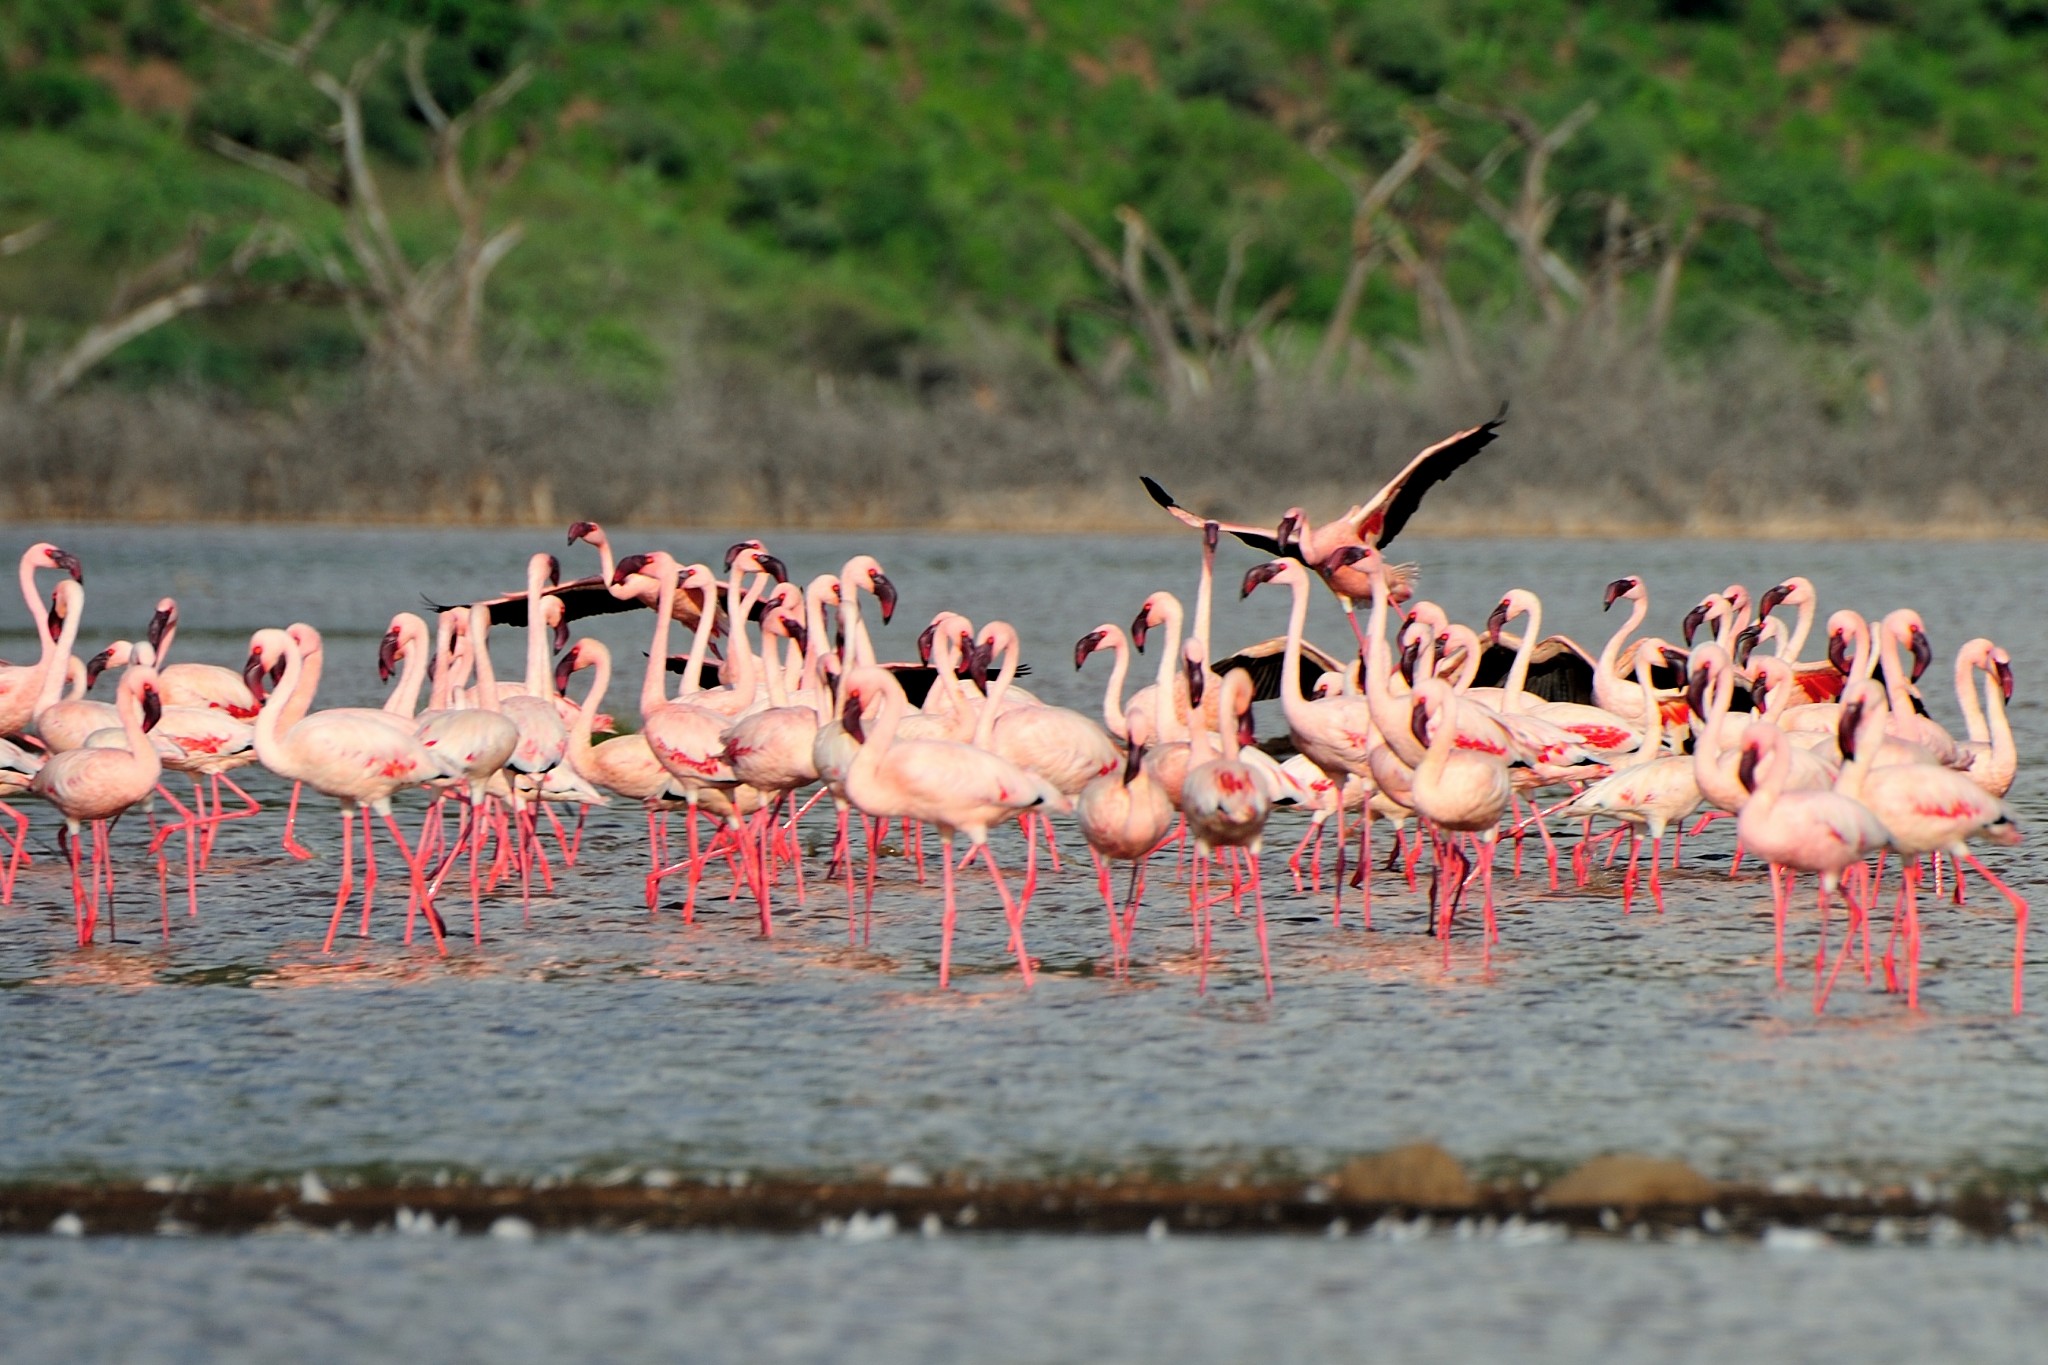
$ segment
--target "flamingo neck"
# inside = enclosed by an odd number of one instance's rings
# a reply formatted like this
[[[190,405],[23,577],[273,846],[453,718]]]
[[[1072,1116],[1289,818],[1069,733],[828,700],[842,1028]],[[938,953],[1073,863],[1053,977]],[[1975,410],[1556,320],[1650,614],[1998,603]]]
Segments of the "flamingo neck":
[[[1204,660],[1210,658],[1211,624],[1213,601],[1213,581],[1215,550],[1208,544],[1205,532],[1202,564],[1193,622],[1194,637],[1201,643]]]
[[[494,668],[488,649],[488,633],[490,625],[488,609],[480,605],[473,608],[469,632],[470,648],[476,672],[475,698],[478,708],[497,712],[500,708]]]
[[[1798,612],[1791,636],[1781,641],[1777,656],[1796,667],[1801,653],[1808,639],[1815,616],[1816,605],[1814,600],[1809,596],[1798,604]]]
[[[612,663],[608,648],[598,641],[586,639],[579,648],[591,654],[593,676],[590,688],[579,708],[570,730],[569,741],[573,767],[581,773],[586,765],[581,761],[591,753],[594,720],[610,682],[612,670]]]
[[[776,638],[766,629],[764,624],[762,639],[762,668],[769,706],[774,709],[787,705],[787,691],[784,668],[779,656],[784,649],[794,653],[794,645],[784,637],[784,645],[777,645]]]
[[[1648,614],[1649,606],[1647,593],[1640,593],[1631,599],[1633,604],[1630,614],[1604,645],[1596,661],[1596,674],[1617,689],[1626,685],[1626,681],[1616,670],[1616,661],[1626,641],[1641,625]]]
[[[1508,709],[1521,710],[1526,702],[1526,682],[1541,624],[1541,601],[1532,594],[1524,616],[1523,637],[1518,645],[1509,674],[1503,685],[1503,699]]]
[[[1179,731],[1183,717],[1191,732],[1194,720],[1185,680],[1178,671],[1181,654],[1181,638],[1185,620],[1184,611],[1177,599],[1168,594],[1163,607],[1165,638],[1156,678],[1156,685],[1163,704],[1160,712],[1158,740],[1164,741]]]
[[[1103,704],[1104,726],[1118,739],[1128,739],[1128,728],[1123,713],[1123,694],[1129,667],[1129,650],[1127,638],[1119,631],[1108,637],[1107,643],[1114,653],[1113,665],[1105,689]]]
[[[46,657],[42,665],[39,694],[34,714],[39,714],[60,699],[67,678],[69,665],[82,613],[82,605],[66,616],[54,645],[45,642]]]
[[[2010,772],[2017,761],[2016,745],[2007,714],[2003,690],[1994,668],[1986,668],[1983,675],[1984,699],[1988,712],[1987,741],[2005,771]]]
[[[456,614],[448,610],[440,614],[437,620],[435,655],[436,665],[432,687],[429,694],[429,708],[437,711],[450,709],[458,683],[456,677]]]
[[[22,555],[19,566],[20,588],[41,647],[41,658],[47,663],[55,639],[47,626],[46,605],[42,600],[35,579],[34,550]]]
[[[664,560],[657,560],[655,566],[661,577],[656,609],[656,617],[639,704],[642,720],[667,703],[666,676],[668,642],[671,632],[674,601],[678,590],[675,567]],[[707,613],[700,618],[699,635],[703,633]],[[606,571],[608,583],[612,571],[608,566]]]
[[[1979,665],[1973,642],[1958,651],[1954,669],[1954,686],[1959,708],[1963,716],[1968,740],[1978,743],[1988,743],[1990,736],[1984,709],[1977,696],[1974,675]],[[1985,675],[1995,682],[1988,668]],[[1987,654],[1983,661],[1989,662]]]
[[[117,700],[117,712],[120,717],[129,752],[147,772],[149,786],[153,786],[161,772],[161,759],[145,727],[139,693],[142,678],[155,676],[153,668],[146,673],[130,673],[138,681],[132,685],[125,676]]]
[[[702,590],[700,615],[678,696],[685,697],[701,690],[702,673],[716,616],[718,586],[714,580]]]
[[[1880,622],[1875,628],[1878,658],[1887,704],[1894,715],[1905,718],[1913,715],[1908,679],[1899,654],[1895,634],[1888,624]]]
[[[527,640],[525,685],[529,695],[550,701],[554,695],[547,627],[542,609],[542,586],[545,570],[540,564],[529,568],[527,591]]]
[[[282,676],[269,693],[259,711],[254,728],[254,744],[259,758],[266,766],[282,773],[291,765],[289,758],[282,752],[281,733],[286,733],[305,712],[298,707],[293,718],[287,721],[287,714],[295,710],[305,671],[305,658],[297,642],[286,636],[283,647],[285,667]]]
[[[402,668],[398,682],[382,707],[386,712],[405,717],[413,716],[418,708],[418,700],[425,678],[427,645],[423,623],[416,629],[408,624],[402,637],[404,647]]]
[[[1003,660],[998,677],[983,701],[972,742],[977,748],[989,749],[992,738],[994,725],[1000,714],[1003,702],[1011,686],[1018,664],[1018,641],[1013,632],[1002,638]]]

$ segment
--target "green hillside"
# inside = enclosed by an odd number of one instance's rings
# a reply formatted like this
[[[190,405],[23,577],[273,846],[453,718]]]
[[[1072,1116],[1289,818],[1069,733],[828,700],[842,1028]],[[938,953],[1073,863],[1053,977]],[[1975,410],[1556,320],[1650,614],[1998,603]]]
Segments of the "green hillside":
[[[1274,350],[1305,358],[1336,305],[1350,258],[1350,197],[1306,146],[1327,125],[1335,158],[1369,176],[1397,158],[1417,116],[1442,132],[1447,163],[1478,168],[1506,134],[1485,109],[1512,106],[1548,129],[1590,99],[1598,111],[1558,152],[1547,181],[1558,208],[1547,244],[1585,279],[1597,273],[1610,221],[1629,225],[1627,308],[1647,307],[1657,246],[1699,223],[1666,336],[1679,353],[1709,352],[1757,319],[1804,339],[1839,340],[1874,300],[1910,318],[1937,289],[1967,314],[2025,334],[2037,325],[2048,269],[2048,0],[1671,0],[1579,5],[1550,0],[851,0],[663,5],[626,0],[377,0],[348,7],[311,59],[340,78],[383,40],[393,44],[362,82],[363,129],[401,246],[421,259],[455,234],[401,56],[407,32],[429,31],[423,71],[439,103],[458,112],[522,62],[534,76],[469,138],[471,166],[516,152],[520,164],[484,210],[488,228],[519,220],[526,234],[489,282],[482,337],[490,365],[641,393],[660,391],[679,367],[741,363],[932,382],[1052,373],[1055,329],[1089,363],[1115,344],[1114,296],[1054,217],[1061,209],[1116,251],[1118,205],[1138,208],[1202,300],[1211,300],[1244,233],[1237,317],[1280,295]],[[332,107],[297,74],[210,25],[183,0],[15,0],[0,6],[0,235],[49,220],[49,238],[0,261],[0,324],[20,316],[20,367],[52,355],[107,310],[120,279],[171,251],[202,216],[196,270],[215,269],[256,222],[290,225],[294,244],[254,267],[265,297],[186,315],[114,352],[91,383],[194,381],[274,398],[356,368],[364,343],[316,262],[323,253],[356,277],[341,210],[209,148],[216,137],[330,174]],[[1509,237],[1441,176],[1417,175],[1393,206],[1473,327],[1536,311]],[[1350,331],[1382,352],[1419,334],[1413,272],[1391,257],[1372,274]],[[308,21],[292,0],[223,0],[226,15],[289,43]],[[1523,159],[1508,156],[1489,185],[1511,199]]]

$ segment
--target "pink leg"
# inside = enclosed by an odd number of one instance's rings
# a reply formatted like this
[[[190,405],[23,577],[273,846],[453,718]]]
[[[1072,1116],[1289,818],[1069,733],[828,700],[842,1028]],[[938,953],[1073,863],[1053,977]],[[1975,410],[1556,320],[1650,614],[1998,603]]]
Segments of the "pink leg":
[[[939,989],[943,991],[949,988],[951,950],[957,914],[954,883],[953,834],[941,831],[942,859],[942,878],[944,901]]]
[[[1963,860],[2007,899],[2015,912],[2014,958],[2012,980],[2012,1009],[2015,1014],[2023,1013],[2023,1000],[2025,944],[2029,910],[2028,902],[1972,855],[1965,853]],[[1955,870],[1959,886],[1962,878],[1962,863],[1958,862]]]
[[[1246,851],[1249,864],[1249,877],[1255,905],[1255,929],[1259,950],[1266,995],[1269,1000],[1273,999],[1274,989],[1268,933],[1263,907],[1263,896],[1258,851],[1254,849]]]
[[[296,814],[302,790],[303,784],[295,782],[288,807],[283,843],[284,850],[295,859],[304,860],[312,858],[313,854],[298,841],[295,835]]]
[[[369,938],[373,898],[379,875],[374,853],[373,840],[372,812],[368,806],[361,806],[360,810],[363,829],[363,854],[365,867],[363,900],[359,936]],[[411,924],[409,919],[404,941],[409,943],[411,938]]]
[[[384,814],[383,819],[387,829],[410,873],[411,897],[425,917],[437,948],[442,956],[446,956],[445,927],[441,917],[433,905],[425,885],[424,869],[421,858],[408,846],[400,829],[392,815]]]
[[[341,878],[334,911],[323,947],[323,953],[331,953],[333,942],[343,915],[347,908],[353,885],[353,838],[354,812],[344,805],[341,815],[343,837]]]

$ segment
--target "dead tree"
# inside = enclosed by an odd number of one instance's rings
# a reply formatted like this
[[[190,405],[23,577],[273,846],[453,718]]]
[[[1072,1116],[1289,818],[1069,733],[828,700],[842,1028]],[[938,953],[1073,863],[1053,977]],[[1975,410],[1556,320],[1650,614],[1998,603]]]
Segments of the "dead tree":
[[[1212,392],[1219,372],[1243,366],[1262,379],[1274,369],[1262,339],[1295,297],[1292,287],[1283,287],[1261,303],[1242,324],[1235,321],[1236,292],[1242,279],[1249,236],[1233,236],[1212,308],[1201,306],[1185,269],[1136,209],[1126,205],[1115,211],[1124,233],[1121,254],[1113,251],[1070,215],[1055,209],[1054,219],[1121,301],[1121,307],[1104,310],[1133,333],[1151,361],[1156,386],[1172,411],[1183,411]],[[1063,315],[1056,327],[1056,344],[1066,361],[1076,363]],[[1110,360],[1120,370],[1130,362],[1113,348]],[[1155,269],[1164,285],[1163,292],[1154,289],[1151,277]]]
[[[319,257],[319,271],[330,285],[344,289],[350,315],[373,359],[410,378],[464,378],[474,372],[486,282],[524,234],[518,221],[493,231],[486,228],[487,201],[520,169],[525,151],[518,146],[472,177],[463,147],[477,123],[501,109],[532,78],[531,66],[520,64],[459,115],[448,115],[431,93],[423,74],[424,37],[416,34],[407,45],[405,67],[411,95],[432,136],[438,179],[458,223],[456,243],[446,252],[416,261],[399,245],[366,149],[361,94],[391,56],[391,44],[380,44],[339,77],[314,60],[337,12],[331,4],[319,7],[299,41],[286,45],[201,4],[197,11],[207,23],[255,52],[299,74],[335,107],[336,121],[328,135],[339,151],[339,171],[276,157],[216,133],[208,144],[224,157],[274,176],[341,209],[343,237],[356,268],[351,272],[329,253]]]
[[[1377,180],[1369,180],[1338,160],[1330,150],[1337,129],[1327,125],[1311,135],[1308,152],[1348,190],[1353,202],[1350,236],[1350,261],[1336,307],[1327,323],[1313,363],[1310,380],[1315,387],[1324,387],[1337,357],[1350,336],[1355,313],[1365,287],[1389,243],[1375,228],[1375,222],[1387,211],[1395,194],[1418,172],[1440,146],[1441,134],[1425,123],[1416,122],[1414,134],[1401,156]]]

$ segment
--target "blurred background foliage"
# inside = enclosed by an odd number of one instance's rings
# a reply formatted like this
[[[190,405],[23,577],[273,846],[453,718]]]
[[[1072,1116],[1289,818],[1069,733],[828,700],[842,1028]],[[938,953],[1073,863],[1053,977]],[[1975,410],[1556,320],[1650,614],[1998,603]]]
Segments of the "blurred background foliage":
[[[1600,111],[1556,158],[1554,250],[1590,271],[1615,194],[1644,221],[1680,221],[1712,201],[1767,212],[1784,256],[1825,288],[1793,289],[1754,231],[1716,221],[1700,231],[1664,341],[1681,362],[1709,357],[1758,327],[1805,346],[1848,346],[1872,307],[1908,322],[1939,306],[2023,340],[2037,337],[2048,270],[2048,0],[1123,0],[358,0],[320,47],[327,70],[424,30],[426,80],[443,107],[459,111],[522,61],[536,76],[472,141],[477,157],[524,145],[525,163],[490,205],[493,222],[522,221],[527,236],[491,279],[485,337],[494,370],[653,399],[691,369],[840,376],[908,386],[995,385],[1012,395],[1060,386],[1051,343],[1062,310],[1080,302],[1077,345],[1107,346],[1112,295],[1054,221],[1061,209],[1115,248],[1117,206],[1133,205],[1207,298],[1245,234],[1241,308],[1292,290],[1273,335],[1276,353],[1314,348],[1350,261],[1350,198],[1304,147],[1326,125],[1339,158],[1373,176],[1400,154],[1417,113],[1445,132],[1449,159],[1470,168],[1501,142],[1502,128],[1461,108],[1512,103],[1548,127],[1590,98]],[[197,216],[227,227],[268,218],[339,251],[339,212],[207,149],[215,133],[287,161],[328,157],[332,107],[295,75],[216,32],[187,0],[8,0],[0,5],[0,233],[50,219],[51,239],[0,262],[0,320],[17,318],[31,360],[100,317],[118,278],[166,252]],[[103,386],[191,385],[273,404],[316,391],[358,368],[362,344],[339,306],[309,302],[193,312],[121,349],[96,372]],[[1448,289],[1476,326],[1528,318],[1534,307],[1510,242],[1459,193],[1424,175],[1402,193],[1403,220],[1438,248]],[[424,125],[394,57],[363,90],[364,131],[401,239],[425,248],[453,232]],[[1411,282],[1390,264],[1372,277],[1351,326],[1362,345],[1396,364],[1421,337]],[[308,22],[297,0],[221,0],[232,18],[289,42]],[[1646,305],[1648,275],[1631,283],[1630,308]],[[1494,184],[1512,194],[1513,161]]]

